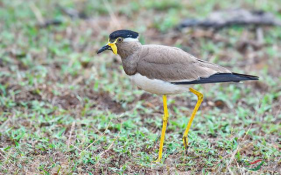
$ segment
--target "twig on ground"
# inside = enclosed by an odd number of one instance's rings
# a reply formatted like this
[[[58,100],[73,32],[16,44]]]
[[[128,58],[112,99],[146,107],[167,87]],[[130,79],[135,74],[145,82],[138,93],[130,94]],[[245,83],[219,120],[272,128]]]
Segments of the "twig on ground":
[[[238,146],[237,145],[237,149],[233,152],[229,162],[227,165],[227,167],[229,171],[231,174],[232,175],[234,175],[230,168],[229,167],[229,166],[233,161],[235,158],[236,153],[238,152],[240,147]]]
[[[10,120],[10,118],[8,118],[0,127],[0,133],[1,133],[6,130],[5,127]]]
[[[108,149],[104,151],[99,154],[100,157],[111,149],[117,138],[118,140],[119,136],[120,132],[119,132],[117,137],[115,137],[115,138],[111,144],[108,148]],[[121,130],[120,129],[120,131],[121,131]]]
[[[252,126],[252,123],[246,132],[243,138],[242,139],[243,142],[245,138],[248,134],[248,133]]]
[[[242,171],[243,171],[240,167],[237,161],[238,160],[234,160],[236,161],[236,164],[241,175],[245,175],[244,171],[243,173]]]
[[[109,145],[108,149],[107,149],[99,154],[98,155],[99,157],[103,157],[101,156],[103,155],[109,151],[113,146],[115,142],[119,137],[120,134],[122,130],[122,122],[121,125],[120,130],[118,134],[114,139],[113,142]],[[95,164],[98,165],[100,160],[98,159],[97,163]]]
[[[228,165],[226,166],[231,175],[235,175],[234,174],[231,170]]]
[[[97,141],[102,137],[106,134],[105,133],[110,125],[111,120],[110,120],[104,132],[103,134],[102,132],[102,134],[99,138],[95,140],[83,150],[81,151],[84,151],[88,149],[90,147]],[[80,152],[80,154],[81,154],[81,153]]]
[[[75,122],[73,122],[71,128],[70,133],[67,143],[68,150],[71,142],[72,133],[75,127]]]
[[[264,38],[263,29],[261,27],[257,27],[259,28],[256,28],[256,34],[257,40],[259,44],[263,44],[264,42]]]
[[[73,81],[71,85],[74,86],[80,83],[84,78],[83,76],[79,76],[78,78]]]
[[[10,150],[7,157],[4,156],[6,155],[3,155],[0,151],[0,155],[6,160],[2,163],[8,162],[7,161],[15,168],[16,167],[9,159],[10,156],[12,152],[12,150]]]
[[[40,25],[43,25],[45,20],[44,19],[41,12],[33,2],[32,4],[31,2],[30,7],[34,14]]]
[[[120,29],[121,26],[120,25],[118,21],[119,21],[113,11],[110,5],[109,4],[108,0],[104,0],[104,2],[103,0],[104,4],[107,9],[110,16],[111,20],[113,23],[115,28]]]
[[[82,150],[77,147],[74,145],[72,145],[72,146],[81,152]]]

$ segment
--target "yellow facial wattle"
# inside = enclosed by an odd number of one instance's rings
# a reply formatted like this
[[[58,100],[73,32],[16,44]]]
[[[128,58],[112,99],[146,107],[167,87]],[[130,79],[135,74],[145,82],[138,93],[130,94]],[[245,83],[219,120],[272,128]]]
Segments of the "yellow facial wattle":
[[[116,47],[117,38],[113,43],[112,41],[112,44],[108,38],[108,42],[107,45],[110,46],[113,52],[113,53],[117,55],[117,45]]]
[[[117,47],[115,43],[117,42],[111,43],[110,42],[106,45],[110,46],[114,54],[117,54]]]

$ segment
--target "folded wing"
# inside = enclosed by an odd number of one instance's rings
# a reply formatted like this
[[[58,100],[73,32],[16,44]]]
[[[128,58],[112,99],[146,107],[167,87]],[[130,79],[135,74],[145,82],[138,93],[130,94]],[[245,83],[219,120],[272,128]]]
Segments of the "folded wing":
[[[144,45],[140,54],[140,58],[137,67],[137,72],[144,76],[145,76],[151,79],[157,79],[169,82],[177,83],[178,82],[190,82],[202,79],[203,78],[208,78],[213,75],[221,73],[232,73],[227,69],[215,64],[210,63],[202,60],[200,60],[193,56],[178,48],[159,45]]]

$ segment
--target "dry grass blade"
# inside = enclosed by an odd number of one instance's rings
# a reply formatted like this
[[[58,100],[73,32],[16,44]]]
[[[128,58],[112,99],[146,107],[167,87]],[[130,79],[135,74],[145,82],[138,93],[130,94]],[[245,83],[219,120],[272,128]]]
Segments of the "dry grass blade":
[[[36,5],[34,3],[30,3],[30,7],[33,12],[35,16],[38,21],[39,24],[42,25],[43,25],[45,21],[40,10],[41,9],[38,9]]]
[[[103,0],[105,7],[106,7],[111,18],[111,20],[113,24],[115,29],[119,29],[121,28],[120,23],[119,23],[117,18],[115,14],[114,13],[114,12],[109,3],[108,0]]]
[[[107,149],[99,154],[98,155],[99,157],[100,158],[112,148],[115,142],[119,137],[122,130],[122,124],[121,122],[120,130],[118,134],[114,139],[110,145],[109,145]],[[97,167],[98,163],[99,165],[100,159],[98,159],[97,163],[95,164]]]
[[[235,158],[235,156],[239,150],[240,146],[239,148],[239,145],[238,145],[236,150],[232,153],[230,160],[227,165],[227,167],[229,171],[231,174],[232,175],[234,175],[230,168],[229,167]]]
[[[95,140],[83,150],[82,151],[84,151],[88,149],[90,147],[96,142],[100,139],[105,136],[105,134],[108,129],[110,125],[111,119],[108,123],[107,128],[106,126],[104,133],[103,131],[102,135],[100,135],[98,139]],[[81,154],[81,153],[80,151],[80,156]],[[99,133],[100,133],[100,132],[99,131]]]
[[[71,128],[69,137],[67,142],[68,150],[70,145],[71,144],[71,140],[73,131],[75,128],[75,122],[73,122]]]

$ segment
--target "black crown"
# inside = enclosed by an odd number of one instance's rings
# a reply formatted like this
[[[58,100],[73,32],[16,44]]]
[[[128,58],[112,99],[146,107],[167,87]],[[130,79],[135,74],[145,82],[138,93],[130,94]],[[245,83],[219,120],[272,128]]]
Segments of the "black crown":
[[[127,38],[136,38],[140,35],[138,33],[130,30],[119,30],[112,32],[109,36],[109,38],[111,41],[117,39],[118,37]]]

